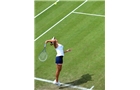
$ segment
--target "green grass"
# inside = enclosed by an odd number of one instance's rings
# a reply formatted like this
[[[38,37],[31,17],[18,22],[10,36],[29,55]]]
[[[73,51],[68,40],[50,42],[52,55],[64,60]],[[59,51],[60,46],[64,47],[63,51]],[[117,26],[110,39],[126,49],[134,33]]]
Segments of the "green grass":
[[[94,90],[105,90],[105,18],[103,17],[90,16],[86,15],[75,14],[73,13],[57,25],[44,35],[36,41],[35,42],[35,77],[37,77],[45,79],[54,80],[55,78],[55,73],[56,67],[54,62],[56,53],[54,48],[52,46],[48,45],[47,46],[48,57],[47,61],[41,63],[38,59],[38,55],[43,48],[44,41],[48,39],[50,39],[54,36],[58,39],[59,43],[63,44],[64,45],[64,49],[70,48],[73,50],[70,52],[65,54],[63,68],[59,78],[61,82],[65,83],[74,82],[72,83],[78,86],[89,88],[94,85],[95,86]],[[56,5],[52,7],[48,10],[39,16],[35,19],[35,38],[36,38],[61,19],[83,2],[84,1],[63,1],[59,0],[61,1]],[[76,12],[82,12],[94,14],[100,14],[104,15],[105,13],[105,2],[103,1],[89,1],[79,8]],[[55,85],[35,80],[35,90],[60,90]],[[53,3],[48,1],[46,2],[48,3],[41,1],[42,2],[37,1],[36,3],[35,1],[35,15],[44,8],[46,3],[46,7],[47,7]],[[63,88],[63,90],[76,90],[78,89],[67,88]]]
[[[45,2],[43,1],[36,1],[35,3],[34,1],[35,8],[34,12],[35,10],[35,15],[39,14],[39,13],[48,7],[55,2],[53,1],[46,2],[48,1]]]

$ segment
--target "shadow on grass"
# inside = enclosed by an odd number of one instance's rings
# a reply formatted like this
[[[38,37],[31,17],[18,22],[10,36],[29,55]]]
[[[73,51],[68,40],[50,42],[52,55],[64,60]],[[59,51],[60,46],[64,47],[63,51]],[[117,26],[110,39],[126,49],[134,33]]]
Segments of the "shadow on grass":
[[[89,75],[91,74],[85,74],[83,75],[78,79],[71,82],[64,83],[66,84],[70,84],[72,86],[79,85],[85,83],[89,81],[91,81],[92,77],[90,77],[94,74]],[[58,89],[68,88],[70,86],[62,86]]]

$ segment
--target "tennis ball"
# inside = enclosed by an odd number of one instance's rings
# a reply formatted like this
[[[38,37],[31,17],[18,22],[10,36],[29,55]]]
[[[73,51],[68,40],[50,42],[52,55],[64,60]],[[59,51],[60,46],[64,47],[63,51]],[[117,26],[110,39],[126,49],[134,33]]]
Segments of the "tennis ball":
[[[54,3],[55,6],[57,3]]]

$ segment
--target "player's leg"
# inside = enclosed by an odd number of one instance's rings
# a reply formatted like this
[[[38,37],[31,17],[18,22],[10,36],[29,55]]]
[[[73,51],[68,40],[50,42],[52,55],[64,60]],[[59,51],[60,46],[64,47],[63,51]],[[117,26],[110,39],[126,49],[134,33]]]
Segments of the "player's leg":
[[[59,86],[59,76],[62,69],[63,60],[63,56],[59,56],[57,57],[56,58],[56,75],[55,73],[56,80],[55,78],[54,84],[58,84]]]
[[[62,69],[62,65],[57,64],[56,67],[57,68],[56,71],[56,82],[58,82],[58,77],[59,79],[60,72]]]

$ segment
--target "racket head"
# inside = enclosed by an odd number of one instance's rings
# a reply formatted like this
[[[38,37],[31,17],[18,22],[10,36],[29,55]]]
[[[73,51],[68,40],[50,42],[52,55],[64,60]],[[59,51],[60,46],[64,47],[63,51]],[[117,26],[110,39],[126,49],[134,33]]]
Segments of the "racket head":
[[[48,55],[46,51],[46,47],[44,47],[44,48],[39,55],[38,58],[41,62],[43,62],[47,60]]]

